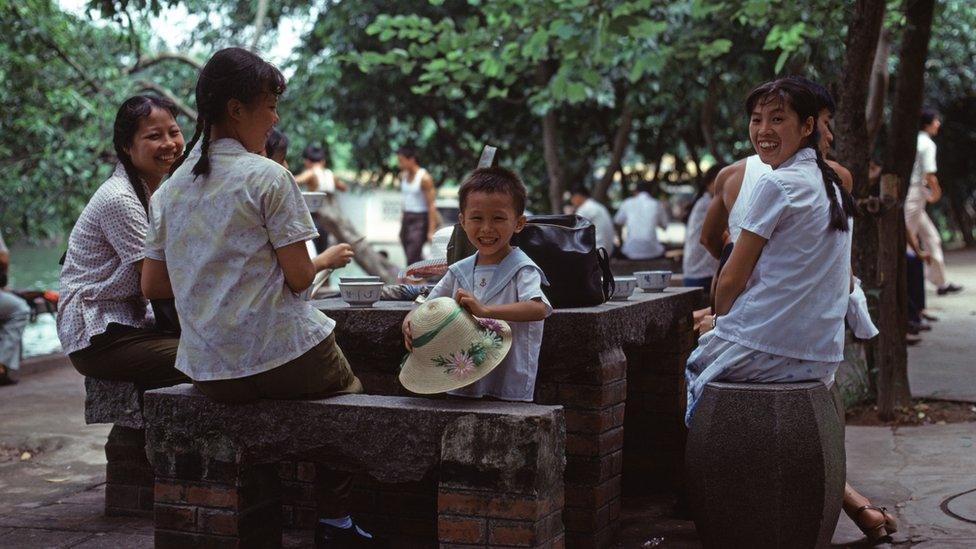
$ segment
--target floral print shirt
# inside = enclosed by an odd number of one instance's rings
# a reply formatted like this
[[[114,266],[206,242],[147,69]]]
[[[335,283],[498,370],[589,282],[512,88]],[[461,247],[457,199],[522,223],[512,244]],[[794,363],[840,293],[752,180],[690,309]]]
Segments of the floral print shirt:
[[[166,263],[182,328],[175,367],[197,381],[206,381],[241,378],[265,372],[301,356],[330,335],[336,323],[288,288],[274,250],[318,235],[299,189],[291,173],[270,159],[247,152],[236,139],[219,139],[210,145],[211,173],[206,176],[194,176],[191,170],[199,157],[198,147],[152,198],[145,256]]]

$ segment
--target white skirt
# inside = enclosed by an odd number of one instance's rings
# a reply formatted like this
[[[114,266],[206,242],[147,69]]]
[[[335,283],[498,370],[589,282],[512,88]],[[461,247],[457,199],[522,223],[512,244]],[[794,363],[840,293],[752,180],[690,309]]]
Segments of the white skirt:
[[[719,338],[711,331],[700,337],[698,346],[690,356],[686,365],[687,403],[685,422],[689,425],[696,405],[705,386],[712,381],[767,383],[792,383],[808,381],[821,381],[829,387],[833,384],[835,373],[841,362],[819,362],[776,355],[752,349],[736,343]]]

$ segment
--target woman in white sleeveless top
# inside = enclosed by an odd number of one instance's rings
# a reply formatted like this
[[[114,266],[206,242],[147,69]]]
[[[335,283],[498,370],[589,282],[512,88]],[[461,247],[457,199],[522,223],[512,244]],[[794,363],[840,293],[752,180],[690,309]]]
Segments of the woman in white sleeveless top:
[[[422,260],[422,251],[424,243],[432,240],[433,234],[437,229],[439,219],[435,204],[436,190],[432,179],[428,172],[418,164],[416,152],[412,147],[402,147],[396,151],[400,170],[399,181],[402,198],[402,219],[399,237],[405,253],[407,265]]]

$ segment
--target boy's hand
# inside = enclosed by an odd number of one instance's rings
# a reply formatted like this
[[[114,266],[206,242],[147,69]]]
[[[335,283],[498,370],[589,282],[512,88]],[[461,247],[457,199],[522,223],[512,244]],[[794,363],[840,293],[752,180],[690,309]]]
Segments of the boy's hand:
[[[932,260],[932,258],[931,254],[927,251],[920,251],[918,254],[918,258],[922,260],[925,264],[930,264]]]
[[[412,331],[411,327],[410,320],[411,315],[408,315],[404,320],[401,327],[404,338],[404,343],[406,348],[408,352],[412,352]]]
[[[467,291],[462,289],[458,289],[455,294],[454,298],[459,303],[461,307],[465,309],[474,316],[485,318],[490,318],[491,316],[488,308]]]

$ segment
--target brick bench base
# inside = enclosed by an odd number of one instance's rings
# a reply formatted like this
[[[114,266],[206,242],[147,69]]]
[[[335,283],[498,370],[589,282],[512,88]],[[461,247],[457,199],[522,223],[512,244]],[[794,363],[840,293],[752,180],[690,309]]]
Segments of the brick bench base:
[[[115,425],[110,432],[105,448],[107,463],[106,471],[105,512],[106,516],[134,516],[151,517],[153,510],[153,490],[154,474],[145,452],[145,430],[136,429]]]
[[[564,420],[560,408],[518,403],[437,401],[413,398],[352,395],[317,401],[264,401],[233,407],[214,403],[188,386],[146,392],[147,440],[155,472],[155,547],[199,547],[280,546],[281,529],[286,520],[298,526],[314,526],[311,486],[318,467],[352,468],[372,479],[357,485],[351,507],[362,512],[363,524],[411,547],[563,547]]]

